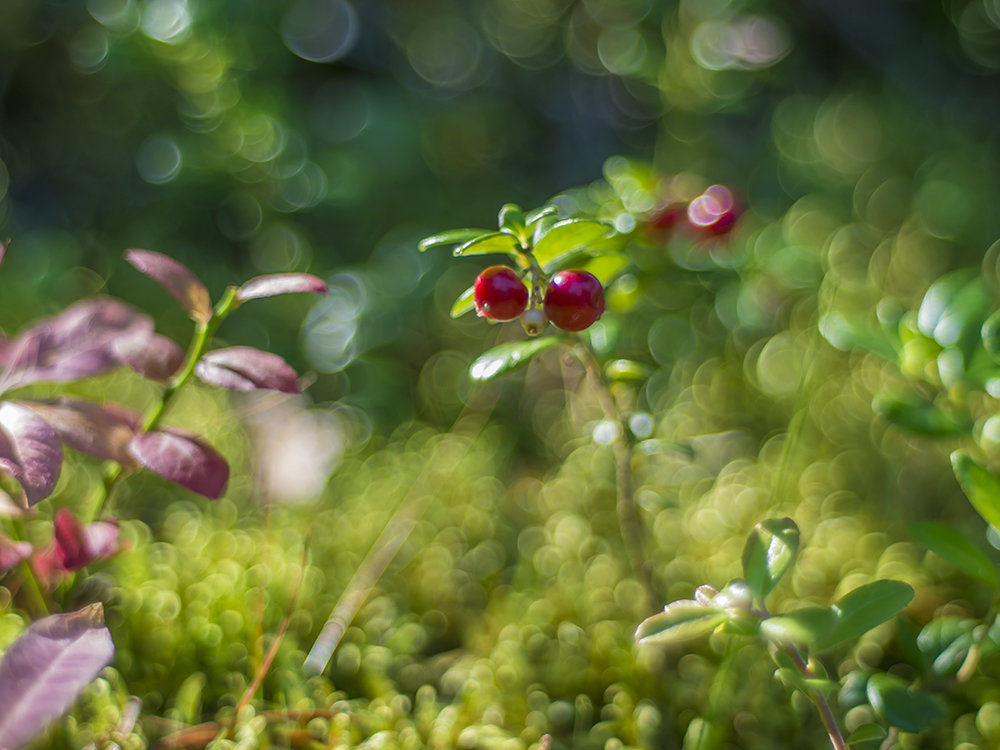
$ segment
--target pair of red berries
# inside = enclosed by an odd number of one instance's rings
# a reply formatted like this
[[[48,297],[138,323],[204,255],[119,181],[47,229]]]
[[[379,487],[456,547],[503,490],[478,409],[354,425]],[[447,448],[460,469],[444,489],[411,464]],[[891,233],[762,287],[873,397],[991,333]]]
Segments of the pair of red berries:
[[[546,290],[542,306],[545,318],[558,328],[568,331],[582,331],[599,319],[605,308],[603,287],[598,279],[588,272],[579,270],[569,270],[556,273],[551,279]],[[517,273],[511,268],[497,265],[486,269],[477,277],[474,287],[474,301],[478,315],[499,321],[509,321],[524,315],[532,317],[524,320],[526,330],[532,333],[541,332],[545,322],[534,310],[528,310],[529,291]]]

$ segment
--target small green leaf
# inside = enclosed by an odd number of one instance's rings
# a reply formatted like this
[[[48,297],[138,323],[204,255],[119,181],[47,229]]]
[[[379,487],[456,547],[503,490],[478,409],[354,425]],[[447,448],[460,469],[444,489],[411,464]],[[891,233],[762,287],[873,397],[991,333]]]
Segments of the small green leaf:
[[[961,667],[975,639],[973,631],[981,624],[975,619],[951,616],[942,616],[934,619],[926,624],[917,637],[917,646],[922,654],[930,661],[930,668],[933,674],[942,676],[955,674]]]
[[[816,651],[822,651],[857,637],[888,620],[901,610],[912,600],[914,593],[912,588],[904,582],[893,580],[879,580],[859,587],[844,596],[832,608],[837,619],[831,633],[815,642]]]
[[[596,257],[583,264],[581,269],[594,275],[601,282],[603,286],[607,287],[629,263],[628,257],[620,253],[607,253]]]
[[[551,261],[561,256],[575,251],[608,235],[612,230],[611,226],[602,222],[577,219],[565,219],[554,224],[544,236],[537,243],[534,248],[534,253],[537,263],[544,268],[550,268]]]
[[[963,287],[976,277],[976,273],[969,269],[962,269],[944,275],[931,284],[922,301],[918,313],[917,323],[920,331],[929,338],[937,338],[936,331],[947,311]]]
[[[546,205],[528,212],[525,218],[526,225],[530,227],[544,217],[555,217],[558,215],[558,211],[556,207],[550,205]]]
[[[470,369],[470,374],[473,380],[486,381],[510,371],[524,364],[538,353],[555,345],[561,340],[557,337],[550,336],[502,344],[487,351],[475,360]]]
[[[505,204],[501,209],[498,216],[498,225],[501,230],[505,230],[517,237],[522,237],[525,233],[526,222],[524,214],[521,208],[515,204]]]
[[[676,644],[696,639],[709,634],[730,617],[726,612],[712,607],[706,607],[692,600],[679,600],[668,605],[663,611],[644,620],[636,630],[635,637],[638,644]]]
[[[791,643],[808,646],[821,640],[831,632],[837,623],[837,615],[830,607],[807,607],[765,619],[761,624],[761,632],[771,641],[784,644]]]
[[[633,361],[625,359],[619,359],[611,362],[605,367],[605,374],[610,380],[627,381],[632,381],[645,380],[652,373],[649,367]]]
[[[774,588],[790,567],[798,550],[799,542],[799,530],[793,520],[787,517],[779,519],[769,519],[757,524],[751,532],[744,547],[742,558],[744,576],[749,583],[755,595],[762,601]]]
[[[1000,309],[989,316],[981,328],[981,335],[984,346],[995,361],[1000,362]]]
[[[425,238],[418,243],[418,247],[421,252],[425,251],[433,247],[452,244],[463,244],[483,235],[492,234],[493,230],[488,229],[468,228],[462,228],[445,231]]]
[[[470,286],[456,299],[450,311],[450,318],[457,318],[475,309],[474,294],[474,286]]]
[[[950,436],[968,432],[972,425],[966,420],[959,420],[947,413],[934,403],[914,396],[894,397],[882,395],[875,398],[873,404],[874,410],[887,421],[917,434],[940,437]]]
[[[900,345],[898,338],[892,339],[882,328],[860,316],[847,316],[837,311],[824,315],[819,322],[819,329],[821,334],[831,345],[843,351],[859,348],[876,354],[890,361],[896,361]]]
[[[951,454],[952,467],[961,487],[977,512],[983,517],[985,521],[995,527],[1000,529],[1000,479],[988,469],[978,463],[963,451],[956,451]]]
[[[457,247],[453,253],[456,257],[460,256],[490,254],[506,254],[516,257],[519,251],[517,240],[509,234],[498,232],[492,232],[475,238]]]
[[[946,525],[934,522],[920,522],[910,525],[910,533],[919,542],[963,572],[994,588],[1000,588],[1000,577],[998,577],[996,568],[986,554],[964,535],[955,529]]]
[[[887,736],[887,732],[882,726],[872,723],[859,725],[846,739],[849,746],[857,746],[873,742],[881,742]]]
[[[905,732],[919,733],[947,717],[947,709],[940,697],[910,685],[900,678],[884,673],[876,673],[868,680],[867,694],[872,707],[881,718],[891,725]]]

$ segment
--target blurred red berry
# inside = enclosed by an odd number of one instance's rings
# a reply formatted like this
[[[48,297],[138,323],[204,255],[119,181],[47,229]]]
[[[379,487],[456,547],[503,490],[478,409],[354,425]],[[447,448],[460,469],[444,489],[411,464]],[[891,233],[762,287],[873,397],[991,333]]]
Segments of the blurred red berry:
[[[560,271],[553,276],[546,292],[544,302],[544,310],[549,320],[558,328],[568,331],[581,331],[587,328],[600,318],[605,308],[603,287],[598,279],[588,272],[577,270]]]
[[[474,285],[474,301],[478,315],[499,321],[508,321],[517,318],[526,308],[529,294],[527,288],[514,270],[508,267],[498,265],[487,268],[477,278]]]
[[[669,203],[663,205],[654,211],[648,218],[645,223],[647,234],[656,239],[666,239],[673,231],[686,218],[686,210],[684,204],[674,203]]]
[[[697,231],[711,235],[720,236],[728,233],[733,227],[738,217],[738,212],[732,192],[726,187],[719,185],[714,185],[692,201],[687,208],[687,219],[691,227]]]

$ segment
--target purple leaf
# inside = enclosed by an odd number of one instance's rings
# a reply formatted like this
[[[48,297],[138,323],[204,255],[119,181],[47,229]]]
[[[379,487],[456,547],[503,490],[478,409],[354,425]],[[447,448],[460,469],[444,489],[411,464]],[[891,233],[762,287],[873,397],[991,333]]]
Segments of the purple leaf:
[[[273,390],[289,393],[301,393],[297,373],[280,356],[251,347],[237,346],[212,351],[204,355],[195,366],[195,372],[204,382],[233,390],[246,391],[262,389]]]
[[[226,460],[209,445],[193,434],[177,428],[166,428],[137,435],[129,445],[130,454],[144,467],[188,489],[211,499],[218,499],[224,494],[228,480],[229,470]]]
[[[68,398],[62,398],[58,400],[23,402],[50,426],[64,443],[79,451],[102,459],[115,461],[126,466],[134,466],[134,461],[128,451],[128,445],[139,429],[141,417],[138,413],[116,404],[107,404],[103,406],[87,401]]]
[[[70,571],[79,569],[96,560],[112,556],[120,550],[119,537],[120,531],[117,523],[100,521],[82,525],[68,508],[60,508],[54,519],[54,550],[56,558],[64,569]]]
[[[178,370],[185,360],[185,351],[172,340],[158,334],[153,333],[146,335],[138,335],[116,339],[112,345],[113,354],[124,364],[145,377],[154,380],[167,380]]]
[[[189,313],[195,320],[204,322],[210,319],[213,313],[209,292],[202,282],[185,266],[171,257],[150,250],[131,249],[126,252],[126,260],[138,270],[153,279],[166,289]]]
[[[323,280],[311,274],[299,273],[284,273],[256,277],[247,281],[237,290],[236,299],[241,302],[252,299],[292,293],[308,293],[329,294],[328,286]]]
[[[23,541],[14,541],[5,536],[0,533],[0,572],[8,571],[30,556],[33,550],[32,546],[29,542]]]
[[[0,264],[2,264],[5,258],[5,256],[11,242],[11,238],[7,238],[0,241]]]
[[[7,342],[0,349],[0,362],[5,368],[1,390],[38,382],[66,382],[101,373],[119,366],[119,360],[111,346],[116,339],[152,335],[153,323],[151,318],[121,301],[105,297],[94,297],[74,304],[53,317],[42,320],[24,331],[13,341]]]
[[[66,712],[74,700],[113,658],[114,648],[110,633],[104,624],[102,604],[96,603],[72,613],[51,615],[35,622],[10,646],[0,661],[0,747],[15,750],[44,730],[49,722]]]
[[[20,484],[24,491],[29,507],[47,497],[53,490],[60,474],[63,458],[59,437],[45,421],[26,406],[11,402],[0,403],[0,467],[8,471]]]

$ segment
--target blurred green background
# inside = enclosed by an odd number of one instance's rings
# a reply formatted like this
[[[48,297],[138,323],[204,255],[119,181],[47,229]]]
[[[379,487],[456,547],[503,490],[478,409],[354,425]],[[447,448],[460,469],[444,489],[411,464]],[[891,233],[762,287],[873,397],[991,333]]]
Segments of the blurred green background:
[[[189,324],[175,302],[121,259],[129,246],[161,250],[195,269],[216,296],[229,284],[263,272],[310,271],[330,281],[329,299],[282,298],[246,307],[220,331],[220,343],[267,347],[316,378],[307,392],[319,416],[297,430],[333,474],[319,505],[278,509],[267,537],[247,501],[261,488],[246,475],[221,504],[167,503],[173,490],[139,476],[123,514],[136,548],[72,595],[82,599],[113,589],[120,605],[109,617],[120,655],[116,674],[93,700],[97,716],[105,696],[141,695],[149,712],[193,724],[231,708],[251,675],[260,633],[276,629],[300,561],[303,529],[313,525],[312,566],[288,641],[264,689],[264,706],[338,705],[351,719],[314,729],[366,747],[530,747],[549,731],[561,747],[817,747],[826,741],[808,707],[788,703],[760,652],[700,646],[691,654],[636,654],[630,634],[649,610],[628,570],[614,521],[613,459],[593,433],[601,414],[577,373],[554,355],[486,390],[497,402],[490,428],[475,439],[441,438],[470,396],[467,365],[496,339],[520,335],[469,316],[452,322],[447,310],[484,264],[415,249],[420,237],[454,226],[492,226],[503,202],[535,207],[557,195],[559,207],[642,229],[668,191],[688,198],[714,182],[731,186],[744,213],[732,236],[707,248],[685,237],[634,236],[628,272],[609,289],[609,313],[593,333],[601,354],[640,361],[651,377],[615,392],[641,419],[635,484],[658,581],[672,599],[736,576],[745,533],[765,515],[792,515],[803,529],[803,558],[783,593],[789,603],[823,603],[873,577],[900,577],[919,590],[908,621],[914,630],[941,611],[982,618],[990,597],[909,539],[907,522],[945,519],[984,541],[984,529],[951,477],[946,455],[972,433],[995,463],[1000,431],[982,431],[996,404],[927,339],[897,353],[894,338],[936,277],[958,268],[977,268],[984,283],[966,328],[997,304],[1000,4],[993,0],[892,1],[774,0],[353,0],[19,0],[0,4],[0,234],[14,240],[1,274],[0,325],[6,333],[95,291],[118,296],[154,313],[160,331],[184,343]],[[443,491],[346,639],[326,680],[303,678],[300,661],[366,549],[438,445],[458,445]],[[926,747],[986,747],[999,736],[1000,692],[991,678],[953,696],[952,720]],[[936,441],[902,432],[874,413],[872,399],[896,388],[969,415],[969,428]],[[249,465],[250,445],[216,393],[201,388],[181,400],[175,421],[210,432],[237,466]],[[893,631],[881,632],[827,664],[834,675],[905,662]],[[251,615],[266,582],[267,617]],[[148,391],[121,391],[141,404]]]

